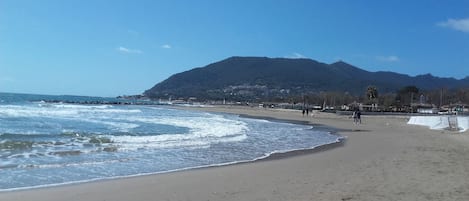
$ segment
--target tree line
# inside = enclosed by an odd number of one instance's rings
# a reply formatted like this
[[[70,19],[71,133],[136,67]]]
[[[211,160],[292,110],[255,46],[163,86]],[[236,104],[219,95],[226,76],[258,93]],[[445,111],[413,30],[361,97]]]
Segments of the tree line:
[[[415,86],[405,86],[395,92],[380,94],[378,88],[374,86],[368,86],[361,95],[356,95],[346,92],[329,92],[309,93],[307,92],[301,95],[285,98],[276,97],[268,100],[274,102],[288,102],[294,104],[300,104],[339,107],[343,105],[350,105],[354,103],[360,103],[366,105],[376,104],[383,110],[387,111],[393,109],[403,109],[418,105],[430,107],[438,107],[459,104],[469,105],[469,88],[449,89],[445,88],[430,90],[422,90]]]

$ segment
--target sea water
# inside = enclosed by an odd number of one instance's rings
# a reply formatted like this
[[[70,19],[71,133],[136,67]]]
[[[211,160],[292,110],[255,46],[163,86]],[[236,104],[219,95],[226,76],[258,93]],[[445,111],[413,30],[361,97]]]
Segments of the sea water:
[[[132,176],[167,172],[202,167],[215,166],[256,160],[267,157],[273,153],[313,148],[322,145],[336,142],[341,138],[326,131],[316,130],[310,126],[247,118],[234,115],[180,110],[160,106],[100,105],[67,104],[59,102],[49,103],[40,100],[56,100],[65,99],[69,101],[96,99],[88,97],[22,95],[0,93],[0,191],[40,187]]]

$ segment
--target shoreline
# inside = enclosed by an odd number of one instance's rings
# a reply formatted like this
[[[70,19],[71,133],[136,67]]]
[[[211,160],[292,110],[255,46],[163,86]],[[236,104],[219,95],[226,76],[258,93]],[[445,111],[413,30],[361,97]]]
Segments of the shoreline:
[[[263,117],[239,114],[240,117],[244,118],[265,120],[275,122],[313,126],[315,130],[328,132],[331,135],[339,137],[337,141],[308,148],[295,149],[289,150],[276,150],[251,160],[246,160],[236,161],[199,166],[189,167],[177,169],[158,172],[146,173],[131,175],[118,176],[114,177],[98,178],[86,180],[66,182],[63,183],[49,184],[34,186],[22,187],[6,189],[0,189],[0,193],[17,192],[46,189],[51,188],[63,187],[79,185],[85,185],[89,183],[117,180],[132,178],[144,177],[156,175],[167,174],[204,169],[216,168],[228,166],[234,166],[244,164],[255,163],[274,160],[280,160],[282,159],[321,152],[338,147],[345,146],[346,138],[338,133],[338,129],[323,125],[315,124],[305,121],[282,119],[271,117]],[[183,110],[188,109],[185,107],[173,107],[174,109]],[[224,113],[231,115],[237,115],[232,113]]]
[[[261,119],[270,121],[304,125],[313,126],[312,130],[313,129],[321,131],[325,131],[332,135],[338,136],[339,138],[337,142],[326,144],[320,145],[316,147],[304,149],[292,150],[284,152],[276,153],[272,153],[267,157],[256,160],[250,162],[259,162],[271,160],[278,160],[290,157],[293,157],[321,152],[336,148],[338,147],[345,146],[347,137],[340,134],[340,129],[335,128],[333,127],[320,124],[313,124],[306,120],[301,121],[297,120],[292,120],[280,119],[273,117],[262,117],[250,115],[242,114],[238,114],[239,116],[244,118]],[[225,113],[228,114],[235,114],[233,113]],[[232,164],[235,165],[237,164]]]
[[[89,183],[102,182],[116,180],[137,178],[140,177],[154,176],[164,174],[168,174],[189,171],[205,169],[217,168],[231,166],[268,161],[277,160],[305,155],[322,152],[331,149],[338,147],[345,146],[346,138],[342,137],[335,142],[330,143],[316,146],[316,147],[300,149],[288,150],[280,150],[269,153],[266,153],[266,155],[251,160],[237,161],[199,166],[170,170],[158,172],[137,174],[105,178],[99,178],[87,180],[53,184],[40,185],[38,186],[22,187],[7,189],[0,189],[0,198],[2,193],[18,192],[44,189],[62,187],[72,186],[79,185],[85,185]]]
[[[46,188],[8,192],[0,192],[0,200],[37,200],[41,201],[68,200],[84,201],[95,200],[112,200],[116,201],[133,200],[282,200],[460,200],[469,200],[469,180],[469,155],[466,154],[469,149],[469,139],[467,133],[458,133],[447,131],[434,131],[423,127],[406,125],[406,117],[372,116],[363,116],[363,125],[353,125],[349,117],[314,112],[314,117],[302,117],[299,112],[267,109],[218,107],[194,109],[209,112],[224,112],[233,114],[291,120],[306,120],[311,124],[329,126],[337,129],[341,135],[346,136],[346,141],[340,146],[333,147],[327,146],[325,151],[303,153],[300,151],[291,156],[276,155],[277,159],[208,168],[195,169],[168,173],[117,179]]]

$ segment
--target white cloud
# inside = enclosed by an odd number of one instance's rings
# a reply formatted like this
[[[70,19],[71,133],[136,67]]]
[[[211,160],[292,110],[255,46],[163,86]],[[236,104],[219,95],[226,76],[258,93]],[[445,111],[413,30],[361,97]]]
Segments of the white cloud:
[[[299,53],[295,52],[294,52],[290,55],[286,56],[286,58],[297,59],[303,58],[307,58],[307,57]]]
[[[400,61],[399,57],[391,55],[392,56],[376,56],[376,58],[378,61],[389,62],[396,62]]]
[[[469,33],[469,18],[464,18],[466,19],[448,19],[447,21],[438,23],[437,25],[443,27],[447,27],[455,30],[464,32]]]
[[[161,48],[168,49],[172,48],[172,46],[168,44],[165,44],[161,46]]]
[[[116,50],[122,53],[133,54],[141,54],[144,52],[138,49],[131,49],[120,46],[120,48],[119,46]]]

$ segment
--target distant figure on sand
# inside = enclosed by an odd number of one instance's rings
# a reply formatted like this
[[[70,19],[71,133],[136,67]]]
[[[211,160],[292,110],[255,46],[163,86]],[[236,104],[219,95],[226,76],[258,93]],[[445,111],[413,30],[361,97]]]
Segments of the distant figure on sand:
[[[305,110],[303,108],[302,113],[304,117],[305,114]]]
[[[358,120],[357,114],[358,116],[357,111],[358,110],[354,110],[352,116],[354,124],[357,124]]]
[[[361,114],[360,109],[359,111],[358,109],[354,111],[352,116],[353,118],[354,124],[361,124]]]
[[[357,120],[359,124],[363,123],[361,121],[361,112],[359,109],[357,112]]]

